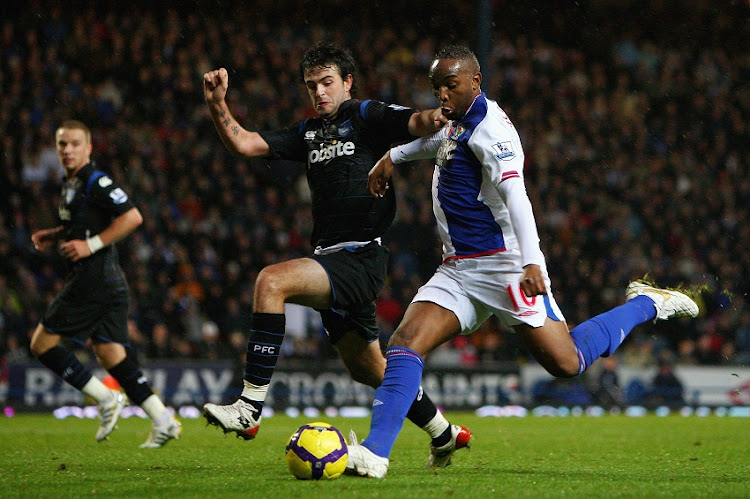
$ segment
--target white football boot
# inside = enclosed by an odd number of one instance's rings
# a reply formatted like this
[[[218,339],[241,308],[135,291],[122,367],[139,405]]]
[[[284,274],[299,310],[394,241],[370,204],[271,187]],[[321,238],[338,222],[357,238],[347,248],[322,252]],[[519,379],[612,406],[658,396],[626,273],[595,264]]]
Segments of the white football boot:
[[[174,418],[170,418],[169,422],[163,426],[154,426],[146,441],[138,447],[142,449],[151,448],[159,448],[165,445],[169,440],[181,438],[182,428],[181,423]]]
[[[626,302],[638,296],[644,295],[653,300],[656,310],[656,317],[654,321],[659,320],[666,320],[674,318],[687,317],[693,318],[698,316],[699,312],[699,308],[695,301],[685,294],[675,290],[658,288],[639,281],[633,281],[626,287]]]
[[[112,394],[110,399],[98,404],[100,424],[96,434],[96,438],[97,442],[101,442],[106,439],[113,431],[121,412],[126,404],[126,397],[119,391],[111,390]]]
[[[472,439],[472,433],[468,428],[457,425],[451,425],[451,438],[448,443],[439,447],[435,447],[431,442],[430,447],[430,453],[426,464],[426,468],[444,468],[451,464],[451,460],[454,453],[458,450],[464,448],[470,449]]]
[[[386,475],[389,464],[388,458],[377,456],[372,451],[365,447],[358,444],[356,434],[352,430],[350,433],[350,441],[348,445],[348,457],[346,473],[365,477],[382,478]]]
[[[226,433],[231,432],[235,432],[239,438],[246,440],[254,439],[258,431],[261,419],[261,413],[250,404],[239,398],[237,401],[230,405],[220,405],[208,403],[203,406],[204,410],[204,416],[209,424],[220,427]]]

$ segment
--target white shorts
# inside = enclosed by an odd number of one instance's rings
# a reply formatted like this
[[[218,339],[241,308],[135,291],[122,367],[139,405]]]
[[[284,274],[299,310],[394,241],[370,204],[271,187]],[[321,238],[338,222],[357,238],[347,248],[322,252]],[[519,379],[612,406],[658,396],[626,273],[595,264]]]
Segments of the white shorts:
[[[491,315],[495,315],[506,325],[510,327],[522,323],[535,327],[541,327],[547,317],[557,321],[566,321],[554,299],[549,278],[546,269],[542,268],[548,293],[542,296],[526,297],[519,286],[522,273],[519,265],[509,265],[508,255],[499,254],[472,258],[450,260],[440,265],[431,279],[418,290],[412,302],[431,302],[453,312],[459,320],[462,334],[472,333]]]

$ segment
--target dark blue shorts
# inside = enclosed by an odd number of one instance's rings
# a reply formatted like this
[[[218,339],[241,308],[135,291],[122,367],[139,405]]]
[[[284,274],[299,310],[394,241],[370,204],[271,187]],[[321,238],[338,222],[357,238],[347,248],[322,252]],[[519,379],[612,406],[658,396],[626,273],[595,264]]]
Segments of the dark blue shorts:
[[[379,334],[375,313],[375,300],[379,294],[385,281],[389,255],[389,250],[375,241],[363,247],[342,250],[324,255],[312,255],[313,259],[320,263],[328,275],[332,291],[332,309],[318,310],[331,343],[336,344],[344,334],[353,330],[369,342],[378,340]]]

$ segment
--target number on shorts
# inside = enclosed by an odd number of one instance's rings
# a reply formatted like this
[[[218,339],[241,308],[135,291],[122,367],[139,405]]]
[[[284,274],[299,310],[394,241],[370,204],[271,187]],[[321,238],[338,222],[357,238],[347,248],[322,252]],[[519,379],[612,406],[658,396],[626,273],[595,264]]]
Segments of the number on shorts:
[[[526,296],[521,287],[519,282],[518,289],[518,293],[526,306],[533,306],[536,301],[536,296],[530,298]],[[515,311],[519,310],[518,302],[514,293],[512,286],[508,285],[506,288],[509,297],[513,305]]]

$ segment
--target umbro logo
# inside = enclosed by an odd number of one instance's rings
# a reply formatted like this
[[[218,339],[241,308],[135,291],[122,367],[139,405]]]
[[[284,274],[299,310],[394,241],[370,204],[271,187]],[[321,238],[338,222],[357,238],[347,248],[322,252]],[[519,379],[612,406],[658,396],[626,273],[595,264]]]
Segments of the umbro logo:
[[[246,418],[244,416],[240,416],[238,419],[239,424],[245,429],[249,428],[251,425],[250,421]]]
[[[374,399],[372,406],[374,407],[379,405],[383,405],[383,402],[378,399]]]

